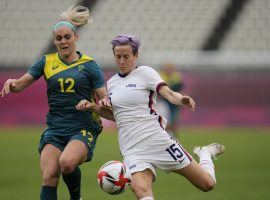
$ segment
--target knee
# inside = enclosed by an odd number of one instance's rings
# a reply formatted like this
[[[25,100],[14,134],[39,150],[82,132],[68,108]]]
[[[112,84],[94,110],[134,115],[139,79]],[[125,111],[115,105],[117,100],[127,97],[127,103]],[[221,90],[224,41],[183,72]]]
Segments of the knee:
[[[202,184],[200,188],[203,192],[207,192],[212,190],[215,186],[215,181],[213,180],[209,180],[211,179],[207,180]]]
[[[137,197],[141,197],[146,196],[150,193],[149,190],[149,189],[146,185],[142,184],[132,184],[132,181],[130,186],[132,190]]]
[[[57,186],[58,184],[59,172],[55,172],[49,171],[44,170],[43,172],[42,170],[42,184],[48,186]]]
[[[72,159],[68,158],[63,158],[61,156],[59,162],[61,173],[66,174],[68,174],[74,171],[76,167],[77,167],[75,163]]]

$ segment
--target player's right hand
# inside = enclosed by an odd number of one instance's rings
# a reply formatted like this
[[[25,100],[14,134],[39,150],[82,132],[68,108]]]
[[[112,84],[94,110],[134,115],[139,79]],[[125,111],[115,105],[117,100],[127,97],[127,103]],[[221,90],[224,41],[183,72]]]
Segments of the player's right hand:
[[[186,106],[190,107],[192,110],[193,111],[195,111],[195,102],[191,97],[187,96],[182,96],[181,103]]]
[[[76,109],[79,110],[83,111],[92,110],[96,109],[97,105],[94,103],[88,101],[84,99],[85,100],[81,100],[76,106]]]
[[[9,93],[9,92],[16,88],[16,85],[17,79],[8,79],[4,84],[4,85],[0,93],[1,97],[5,97],[3,96]]]
[[[100,107],[104,109],[106,109],[111,110],[112,108],[110,102],[108,98],[103,98],[105,99],[102,99],[98,102]]]

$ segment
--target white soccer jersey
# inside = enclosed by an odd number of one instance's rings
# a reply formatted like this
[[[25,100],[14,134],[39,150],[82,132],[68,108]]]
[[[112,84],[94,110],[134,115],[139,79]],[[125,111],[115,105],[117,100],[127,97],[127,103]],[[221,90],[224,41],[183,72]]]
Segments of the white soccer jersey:
[[[147,66],[140,66],[135,69],[129,74],[126,76],[122,76],[119,74],[114,75],[107,83],[107,87],[113,110],[118,130],[118,136],[120,149],[123,156],[130,153],[134,153],[139,143],[141,143],[152,135],[163,132],[166,125],[166,119],[159,115],[155,109],[156,103],[156,96],[160,87],[165,84],[158,73],[153,69]]]
[[[128,168],[131,174],[149,168],[156,176],[155,168],[159,168],[168,171],[180,169],[190,164],[192,158],[177,141],[173,140],[164,129],[166,125],[166,120],[157,113],[155,109],[156,103],[156,97],[160,87],[165,84],[157,72],[153,69],[147,66],[140,66],[126,76],[122,76],[118,74],[114,76],[107,82],[107,86],[118,130],[118,139],[121,152],[123,156],[123,161]]]

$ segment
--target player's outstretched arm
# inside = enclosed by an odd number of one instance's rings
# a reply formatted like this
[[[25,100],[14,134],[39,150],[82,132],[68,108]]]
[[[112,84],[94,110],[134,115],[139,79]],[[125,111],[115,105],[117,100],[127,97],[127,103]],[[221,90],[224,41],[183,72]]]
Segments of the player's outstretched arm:
[[[8,79],[4,84],[2,89],[0,93],[1,97],[3,97],[7,94],[11,92],[19,92],[23,90],[25,88],[32,84],[35,80],[30,74],[27,73],[18,79]]]
[[[182,105],[190,107],[194,112],[195,109],[195,102],[191,97],[183,95],[177,92],[172,91],[168,86],[165,85],[160,88],[159,93],[160,95],[171,103],[177,105]]]

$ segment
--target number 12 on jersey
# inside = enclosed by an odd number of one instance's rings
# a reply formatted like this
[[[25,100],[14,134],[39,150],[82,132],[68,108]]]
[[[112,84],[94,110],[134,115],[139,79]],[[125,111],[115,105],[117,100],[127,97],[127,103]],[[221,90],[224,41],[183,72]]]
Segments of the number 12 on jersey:
[[[73,78],[69,78],[65,79],[63,78],[59,78],[58,81],[60,85],[61,92],[73,93],[75,92],[74,88],[75,82]]]

